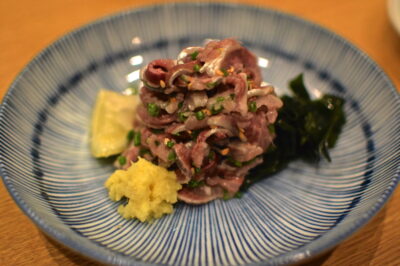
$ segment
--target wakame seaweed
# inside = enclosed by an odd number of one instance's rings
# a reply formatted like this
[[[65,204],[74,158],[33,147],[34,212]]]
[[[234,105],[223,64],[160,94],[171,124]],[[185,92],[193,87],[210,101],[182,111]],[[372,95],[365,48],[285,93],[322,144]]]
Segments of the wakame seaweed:
[[[263,163],[251,171],[241,189],[247,189],[250,185],[259,180],[278,172],[287,166],[289,162],[297,159],[301,159],[312,163],[316,163],[323,158],[330,162],[331,160],[328,149],[334,146],[346,121],[345,114],[343,108],[345,103],[344,99],[334,95],[326,94],[320,98],[315,100],[311,99],[304,84],[302,73],[288,83],[293,96],[285,95],[280,98],[283,102],[283,107],[279,110],[278,117],[272,129],[277,134],[273,144],[265,154]]]

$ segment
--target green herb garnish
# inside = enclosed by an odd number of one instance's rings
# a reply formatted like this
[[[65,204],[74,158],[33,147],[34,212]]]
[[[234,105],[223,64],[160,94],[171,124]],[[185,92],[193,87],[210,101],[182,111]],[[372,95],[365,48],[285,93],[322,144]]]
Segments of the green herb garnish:
[[[145,148],[141,148],[139,151],[139,155],[142,157],[146,154],[151,154],[150,150]]]
[[[222,96],[218,96],[216,99],[216,102],[219,103],[224,101],[226,99]]]
[[[242,162],[234,160],[232,162],[235,167],[242,167],[243,163],[242,165]]]
[[[192,60],[196,60],[197,56],[198,56],[199,52],[197,49],[196,51],[190,54],[190,56]]]
[[[204,180],[198,181],[194,180],[190,180],[187,185],[190,188],[196,188],[201,186],[204,185]]]
[[[188,81],[189,83],[188,77],[187,79],[187,75],[182,75],[178,77],[180,78],[179,79],[187,83]]]
[[[197,167],[194,167],[194,170],[196,174],[201,172],[201,168]]]
[[[230,156],[227,158],[228,163],[233,166],[238,167],[242,167],[243,165],[243,163],[234,159]]]
[[[229,194],[228,191],[224,190],[223,196],[223,200],[228,200],[232,198]]]
[[[195,72],[199,72],[201,67],[200,66],[199,64],[195,64],[193,67],[193,71]]]
[[[139,146],[141,143],[141,132],[139,131],[135,133],[133,137],[133,142],[135,146]]]
[[[135,133],[134,130],[130,130],[127,134],[127,138],[129,142],[133,139]]]
[[[207,87],[211,89],[215,87],[217,84],[217,82],[208,82],[206,85]]]
[[[225,77],[227,77],[229,74],[227,70],[223,68],[220,69],[224,76]]]
[[[148,103],[147,106],[147,110],[150,115],[154,117],[157,117],[159,115],[160,111],[160,110],[159,106],[154,103]]]
[[[243,192],[239,191],[235,193],[234,198],[242,198],[243,194]]]
[[[126,157],[124,156],[119,156],[118,159],[119,164],[122,166],[126,164]]]
[[[268,127],[269,131],[271,134],[275,134],[275,128],[274,124],[269,124]]]
[[[175,151],[170,151],[168,155],[168,161],[174,162],[175,160],[176,162],[176,155]]]
[[[245,162],[238,161],[234,159],[230,156],[228,156],[227,161],[230,165],[237,167],[241,167],[252,163],[256,160],[257,157],[255,157],[252,159],[247,161],[243,161]]]
[[[198,121],[199,120],[203,120],[205,117],[205,115],[203,111],[199,111],[195,113],[195,115]]]
[[[168,148],[172,148],[173,147],[175,143],[173,141],[169,140],[166,145]]]
[[[184,112],[179,112],[178,115],[178,119],[180,122],[184,122],[188,117],[188,115]]]
[[[254,112],[253,113],[257,111],[257,106],[256,102],[252,101],[251,100],[248,104],[248,109],[250,112]]]
[[[211,110],[212,115],[215,115],[221,112],[224,108],[221,104],[215,105],[217,104],[213,104]]]

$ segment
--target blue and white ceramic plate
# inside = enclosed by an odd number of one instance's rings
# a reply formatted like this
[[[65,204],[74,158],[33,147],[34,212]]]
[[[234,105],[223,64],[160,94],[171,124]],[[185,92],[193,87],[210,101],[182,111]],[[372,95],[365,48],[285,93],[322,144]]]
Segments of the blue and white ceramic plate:
[[[91,258],[110,264],[221,265],[258,265],[295,263],[330,249],[363,225],[380,209],[394,190],[399,178],[400,152],[400,98],[390,80],[372,60],[344,39],[314,24],[280,12],[247,6],[224,4],[168,4],[129,11],[97,21],[67,35],[45,49],[25,68],[12,85],[2,104],[0,114],[0,151],[1,175],[6,186],[18,205],[45,233],[71,248]],[[116,212],[117,204],[109,201],[103,184],[113,170],[110,163],[92,158],[89,151],[89,136],[88,131],[93,104],[100,87],[122,91],[138,78],[138,70],[144,64],[155,58],[174,57],[182,47],[201,44],[207,38],[221,39],[227,37],[237,38],[259,56],[265,80],[277,86],[279,95],[286,92],[288,80],[303,72],[310,91],[315,97],[327,92],[339,95],[346,99],[345,109],[348,121],[337,145],[332,151],[333,163],[322,162],[317,167],[296,161],[284,171],[253,186],[242,198],[226,201],[218,200],[204,206],[177,205],[174,214],[166,216],[152,224],[124,220]]]

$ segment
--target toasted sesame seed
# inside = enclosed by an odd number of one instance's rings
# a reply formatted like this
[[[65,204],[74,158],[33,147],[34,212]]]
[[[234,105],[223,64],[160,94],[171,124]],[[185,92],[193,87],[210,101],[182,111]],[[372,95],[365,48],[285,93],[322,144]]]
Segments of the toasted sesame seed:
[[[163,88],[167,87],[166,86],[165,82],[162,80],[160,80],[160,86]]]
[[[211,111],[207,109],[203,109],[202,111],[207,115],[210,116],[211,115]]]
[[[223,155],[227,155],[229,152],[229,148],[224,148],[226,149],[221,150],[221,154]]]
[[[215,71],[217,75],[222,76],[224,76],[224,73],[220,70],[218,69]]]
[[[239,138],[243,141],[247,141],[247,139],[243,132],[239,132]]]

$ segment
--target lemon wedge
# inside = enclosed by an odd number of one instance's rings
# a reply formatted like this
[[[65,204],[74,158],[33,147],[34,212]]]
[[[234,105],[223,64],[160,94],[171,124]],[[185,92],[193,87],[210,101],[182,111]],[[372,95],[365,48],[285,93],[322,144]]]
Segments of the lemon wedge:
[[[139,102],[139,98],[134,95],[125,95],[112,91],[102,89],[98,94],[92,116],[91,127],[91,152],[93,156],[97,158],[102,157],[106,157],[121,153],[125,148],[128,141],[127,136],[128,132],[132,129],[137,106]]]

